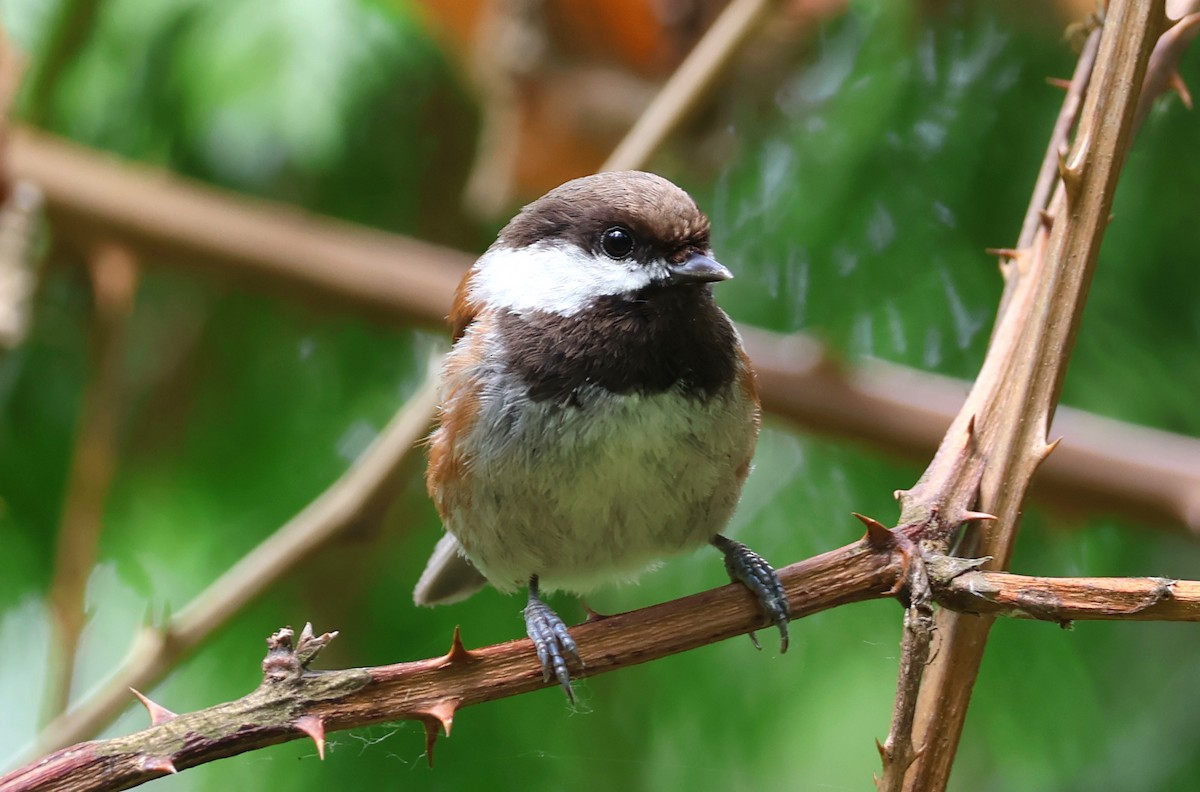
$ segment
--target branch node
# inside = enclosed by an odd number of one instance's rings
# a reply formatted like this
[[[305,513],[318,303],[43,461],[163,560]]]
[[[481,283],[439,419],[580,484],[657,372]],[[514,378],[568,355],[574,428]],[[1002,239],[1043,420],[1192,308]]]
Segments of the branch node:
[[[169,721],[177,717],[176,713],[153,701],[134,688],[130,687],[129,689],[148,711],[150,717],[151,725],[156,726]]]
[[[941,586],[947,585],[953,580],[967,573],[980,569],[993,560],[991,556],[986,556],[978,558],[968,558],[939,554],[932,554],[926,560],[926,565],[931,581]]]
[[[1078,198],[1082,189],[1084,163],[1091,145],[1091,135],[1089,130],[1085,130],[1070,149],[1065,143],[1060,147],[1058,155],[1058,168],[1060,177],[1063,183],[1068,204],[1073,204]]]
[[[313,715],[305,715],[296,720],[294,727],[305,734],[310,737],[316,746],[319,758],[323,761],[325,757],[325,727],[324,722],[319,716]]]
[[[262,665],[265,680],[269,682],[296,681],[303,675],[309,665],[319,654],[322,649],[338,635],[337,631],[314,636],[311,623],[307,623],[293,649],[294,631],[289,627],[281,628],[267,640],[268,652]]]

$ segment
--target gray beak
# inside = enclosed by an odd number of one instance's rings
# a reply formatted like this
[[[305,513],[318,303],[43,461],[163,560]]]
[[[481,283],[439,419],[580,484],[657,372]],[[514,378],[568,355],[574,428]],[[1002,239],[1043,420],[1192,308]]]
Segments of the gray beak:
[[[669,274],[667,284],[674,285],[718,282],[733,278],[733,274],[725,267],[710,257],[700,254],[694,254],[679,264],[668,265]]]

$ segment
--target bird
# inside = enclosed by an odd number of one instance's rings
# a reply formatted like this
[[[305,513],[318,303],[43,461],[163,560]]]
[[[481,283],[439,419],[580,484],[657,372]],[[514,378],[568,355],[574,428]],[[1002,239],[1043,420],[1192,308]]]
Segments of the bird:
[[[542,597],[559,590],[582,596],[608,583],[633,581],[665,559],[709,544],[721,551],[730,580],[747,585],[781,635],[781,652],[788,648],[788,599],[777,574],[765,558],[722,534],[749,473],[762,417],[754,373],[733,322],[715,303],[712,286],[734,276],[712,254],[710,222],[691,197],[669,180],[647,172],[618,170],[570,180],[522,208],[460,281],[449,315],[453,344],[440,369],[438,423],[428,439],[427,488],[445,528],[414,590],[414,602],[425,606],[459,602],[489,583],[502,592],[529,591],[523,617],[547,682],[556,679],[572,702],[571,667],[584,667],[570,629]]]

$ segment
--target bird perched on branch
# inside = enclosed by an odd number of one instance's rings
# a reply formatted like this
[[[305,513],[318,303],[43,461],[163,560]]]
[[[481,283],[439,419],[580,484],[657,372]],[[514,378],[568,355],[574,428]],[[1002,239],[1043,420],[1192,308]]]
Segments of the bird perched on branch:
[[[414,600],[424,606],[463,600],[489,582],[504,593],[529,588],[524,620],[548,681],[554,675],[571,699],[570,664],[583,665],[565,622],[541,599],[543,592],[561,589],[581,595],[609,582],[633,579],[662,559],[709,543],[721,550],[730,578],[748,585],[787,644],[788,603],[776,573],[758,554],[720,534],[734,509],[749,470],[761,419],[753,371],[731,320],[714,302],[711,285],[733,277],[711,254],[709,221],[685,192],[664,178],[641,172],[609,172],[570,181],[523,208],[471,268],[458,289],[450,317],[454,343],[442,370],[439,425],[430,438],[427,486],[446,529],[415,589]]]

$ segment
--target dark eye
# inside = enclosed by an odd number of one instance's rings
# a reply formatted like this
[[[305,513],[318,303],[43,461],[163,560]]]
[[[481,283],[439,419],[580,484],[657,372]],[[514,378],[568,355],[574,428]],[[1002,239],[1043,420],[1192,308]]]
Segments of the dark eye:
[[[623,259],[630,254],[634,246],[634,240],[630,232],[622,227],[616,226],[608,229],[603,232],[600,243],[604,253],[612,259]]]

